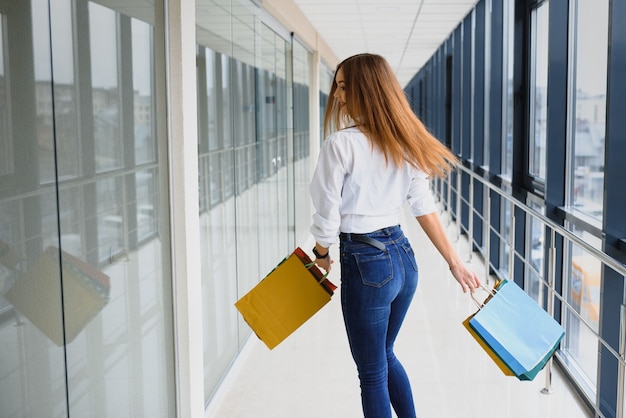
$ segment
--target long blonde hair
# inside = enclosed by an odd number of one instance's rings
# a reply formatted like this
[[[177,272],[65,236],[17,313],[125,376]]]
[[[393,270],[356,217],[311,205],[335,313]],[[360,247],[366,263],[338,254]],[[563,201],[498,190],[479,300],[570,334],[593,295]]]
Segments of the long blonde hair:
[[[342,69],[345,83],[346,105],[348,115],[370,140],[373,146],[377,146],[384,154],[387,161],[391,160],[397,166],[401,167],[405,161],[413,166],[422,170],[430,176],[444,177],[458,162],[454,154],[431,134],[413,112],[388,62],[382,56],[371,54],[360,54],[348,58],[338,65],[337,70]],[[340,110],[339,103],[333,96],[338,87],[335,74],[329,96],[330,100],[326,108],[324,119],[324,131],[326,135],[332,131],[345,128],[350,123]]]

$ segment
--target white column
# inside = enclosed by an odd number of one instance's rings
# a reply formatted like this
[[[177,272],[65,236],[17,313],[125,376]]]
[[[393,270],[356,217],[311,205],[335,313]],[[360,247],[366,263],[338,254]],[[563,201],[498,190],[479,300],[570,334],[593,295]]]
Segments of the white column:
[[[177,411],[177,416],[187,418],[202,418],[204,414],[202,311],[200,264],[197,134],[195,8],[195,0],[166,0],[166,54],[168,87],[169,169],[169,183],[171,218],[173,294]]]

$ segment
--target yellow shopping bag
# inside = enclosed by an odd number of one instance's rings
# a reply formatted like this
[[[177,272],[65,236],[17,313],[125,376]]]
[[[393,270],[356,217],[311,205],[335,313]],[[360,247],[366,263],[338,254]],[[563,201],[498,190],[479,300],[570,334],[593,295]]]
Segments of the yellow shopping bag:
[[[238,301],[234,304],[243,317],[259,338],[266,344],[268,348],[272,349],[285,339],[330,301],[336,287],[328,280],[301,249],[297,248],[290,256],[285,259],[267,276]]]

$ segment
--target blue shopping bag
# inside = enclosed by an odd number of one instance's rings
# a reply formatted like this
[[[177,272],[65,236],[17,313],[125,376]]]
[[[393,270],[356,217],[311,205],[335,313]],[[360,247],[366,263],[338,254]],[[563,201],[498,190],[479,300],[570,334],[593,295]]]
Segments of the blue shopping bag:
[[[565,333],[564,329],[544,310],[535,301],[513,282],[505,281],[494,290],[492,297],[488,298],[480,309],[469,321],[469,325],[476,333],[520,380],[532,380],[544,366],[556,350]]]

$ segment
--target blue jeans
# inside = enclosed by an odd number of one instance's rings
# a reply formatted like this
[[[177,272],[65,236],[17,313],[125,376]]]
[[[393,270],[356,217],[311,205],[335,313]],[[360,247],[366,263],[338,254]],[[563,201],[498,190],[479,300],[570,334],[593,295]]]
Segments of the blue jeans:
[[[415,292],[418,280],[418,270],[413,251],[408,241],[399,226],[395,226],[364,234],[385,244],[385,250],[381,250],[371,245],[353,240],[342,239],[340,245],[341,281],[341,301],[344,320],[352,355],[356,364],[360,381],[363,411],[366,418],[391,418],[391,405],[399,418],[415,418],[415,409],[409,379],[403,367],[394,354],[393,349],[395,340]]]

